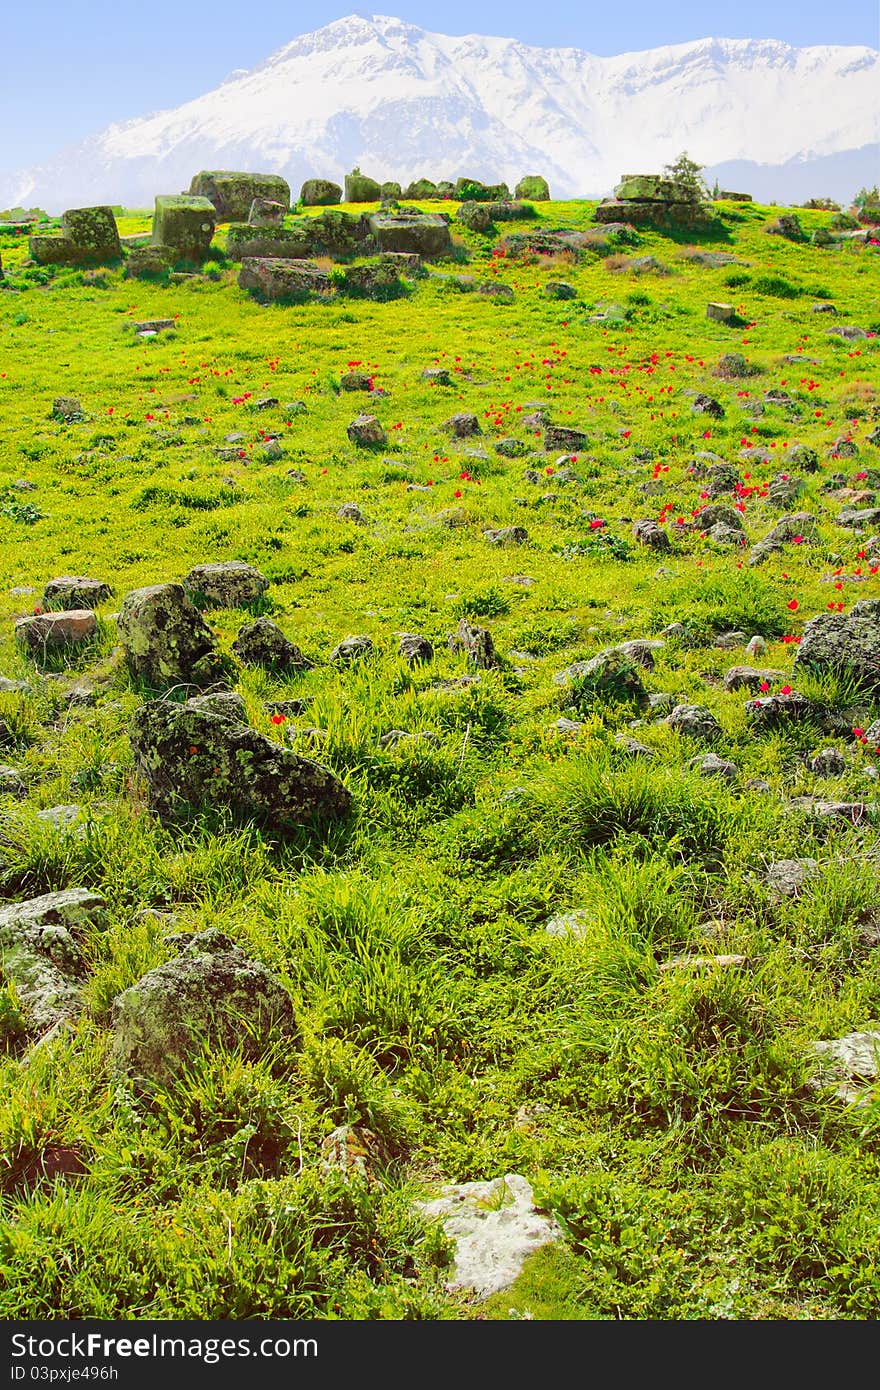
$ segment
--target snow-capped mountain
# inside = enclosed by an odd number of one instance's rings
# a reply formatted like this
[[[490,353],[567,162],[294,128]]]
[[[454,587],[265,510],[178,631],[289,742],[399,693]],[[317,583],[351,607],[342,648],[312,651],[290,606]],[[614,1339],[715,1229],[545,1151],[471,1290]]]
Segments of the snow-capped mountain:
[[[496,36],[448,37],[389,17],[352,15],[294,40],[251,71],[236,71],[217,88],[172,110],[113,125],[42,165],[0,182],[0,205],[40,205],[53,212],[94,202],[150,207],[156,193],[186,190],[192,174],[205,167],[282,173],[296,195],[304,178],[319,175],[338,180],[355,165],[380,180],[469,176],[514,184],[524,173],[544,173],[555,197],[607,194],[623,172],[658,170],[683,150],[706,167],[706,174],[735,172],[738,187],[779,203],[823,195],[845,199],[880,177],[880,52],[864,47],[791,47],[777,40],[708,39],[603,58],[572,48],[539,48]]]

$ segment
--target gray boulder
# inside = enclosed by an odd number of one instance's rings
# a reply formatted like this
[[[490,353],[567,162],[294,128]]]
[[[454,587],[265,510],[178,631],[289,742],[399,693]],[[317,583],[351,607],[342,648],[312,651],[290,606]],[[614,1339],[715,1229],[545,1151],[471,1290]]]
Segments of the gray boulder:
[[[279,175],[237,171],[203,170],[196,174],[191,181],[189,195],[209,201],[216,215],[216,220],[221,222],[241,221],[247,218],[250,207],[255,199],[262,199],[280,203],[285,211],[290,206],[290,191],[288,183]]]
[[[131,675],[157,688],[182,683],[205,686],[224,679],[223,662],[216,648],[214,635],[179,584],[160,584],[146,587],[130,592],[123,600],[117,623],[117,628]]]
[[[562,451],[566,453],[578,453],[587,447],[587,437],[584,432],[576,429],[555,425],[547,425],[544,432],[543,445],[544,451]]]
[[[328,206],[341,203],[343,190],[338,184],[326,179],[314,178],[305,181],[301,187],[300,200],[303,206]]]
[[[668,534],[653,518],[644,518],[636,521],[633,526],[633,536],[641,544],[661,552],[665,552],[671,550],[671,544]]]
[[[65,1019],[77,1017],[83,1010],[82,989],[86,963],[78,940],[89,927],[103,927],[106,923],[105,905],[102,898],[86,889],[76,888],[53,893],[0,908],[0,962],[3,972],[14,984],[27,1030],[42,1033]]]
[[[476,414],[465,412],[459,412],[454,415],[444,422],[442,428],[456,438],[465,438],[482,433]]]
[[[231,650],[243,664],[281,671],[293,671],[311,669],[314,664],[304,655],[299,647],[290,641],[276,624],[267,618],[260,618],[241,626]]]
[[[276,255],[252,256],[242,255],[238,284],[240,288],[253,292],[259,298],[268,302],[277,302],[306,300],[313,295],[328,295],[333,285],[328,272],[320,269],[316,263],[297,256],[288,257]]]
[[[338,644],[330,654],[330,661],[335,664],[344,666],[352,664],[370,654],[374,649],[373,641],[369,636],[358,635],[348,637]]]
[[[93,610],[111,597],[112,590],[105,582],[85,577],[63,576],[48,581],[44,590],[42,602],[43,609],[58,610]]]
[[[716,718],[707,708],[696,705],[680,704],[673,709],[666,721],[670,728],[688,737],[699,739],[708,742],[714,742],[722,736],[722,729]]]
[[[464,651],[472,665],[482,669],[490,669],[499,665],[499,660],[496,653],[492,637],[488,629],[468,623],[467,619],[461,618],[455,635],[449,639],[450,649],[458,651]]]
[[[206,563],[195,566],[183,577],[182,586],[187,595],[200,609],[209,606],[223,608],[245,607],[259,599],[268,586],[268,579],[254,567],[244,561],[223,561]]]
[[[317,817],[339,818],[351,809],[351,795],[331,771],[273,742],[247,726],[244,702],[235,693],[227,692],[176,703],[162,699],[146,702],[133,715],[130,734],[137,770],[146,782],[149,802],[162,818],[184,817],[204,806],[223,806],[283,830]]]
[[[432,644],[426,637],[416,634],[403,634],[400,641],[399,650],[399,655],[405,659],[410,665],[429,662],[433,659],[434,651]]]
[[[828,717],[828,709],[819,702],[792,690],[789,694],[770,694],[753,698],[746,703],[745,709],[753,729],[760,731],[782,728],[807,721],[823,725]]]
[[[369,228],[380,251],[415,253],[426,259],[434,259],[448,256],[454,248],[448,223],[443,215],[403,211],[397,212],[386,211],[374,214],[369,219]]]
[[[584,696],[589,695],[614,701],[632,700],[640,706],[647,705],[647,696],[638,667],[640,663],[619,648],[610,648],[589,659],[577,662],[553,675],[553,682],[571,692],[571,703],[578,705]]]
[[[831,613],[817,615],[806,624],[795,658],[795,669],[845,672],[863,689],[869,692],[880,691],[880,599],[865,599],[857,602],[849,614]]]
[[[387,442],[387,435],[378,418],[372,415],[361,413],[347,426],[347,436],[352,443],[360,447],[367,447],[384,446]]]
[[[216,212],[213,204],[206,197],[181,195],[158,195],[155,200],[155,207],[152,226],[152,245],[170,247],[179,258],[199,263],[206,259],[216,226]],[[247,208],[242,215],[246,216]]]
[[[529,541],[528,533],[524,527],[518,526],[509,526],[495,529],[488,529],[483,532],[484,537],[492,544],[498,546],[508,546],[525,544]]]
[[[248,1056],[258,1056],[279,1038],[292,1038],[297,1030],[289,996],[278,978],[215,928],[183,938],[176,958],[147,972],[138,982],[115,998],[112,1011],[113,1044],[112,1055],[116,1070],[131,1076],[142,1090],[169,1084],[183,1070],[202,1046],[242,1048]]]
[[[777,860],[769,865],[766,874],[766,883],[772,895],[776,897],[797,897],[809,878],[815,875],[818,869],[817,860],[810,858]]]
[[[14,632],[16,641],[30,650],[32,655],[39,656],[49,649],[80,646],[95,639],[98,630],[95,612],[85,609],[76,609],[45,613],[16,620]]]

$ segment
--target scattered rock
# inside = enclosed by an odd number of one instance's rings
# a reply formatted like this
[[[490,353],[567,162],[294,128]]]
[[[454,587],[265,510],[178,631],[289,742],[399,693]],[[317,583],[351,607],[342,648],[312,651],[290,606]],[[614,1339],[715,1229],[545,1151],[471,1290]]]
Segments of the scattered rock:
[[[863,1105],[870,1103],[874,1089],[867,1084],[877,1077],[880,1064],[880,1028],[846,1034],[838,1039],[818,1041],[811,1044],[811,1053],[823,1062],[807,1083],[813,1089],[820,1090],[832,1088],[839,1098],[850,1104]]]
[[[132,1077],[139,1086],[148,1088],[172,1083],[200,1047],[239,1049],[252,1056],[262,1054],[278,1036],[292,1037],[296,1030],[292,1004],[282,984],[262,963],[252,959],[238,946],[215,928],[185,938],[176,958],[147,972],[136,984],[115,998],[112,1013],[114,1066]]]
[[[441,1219],[445,1233],[456,1241],[456,1249],[453,1273],[447,1285],[451,1289],[471,1288],[479,1298],[485,1298],[510,1286],[519,1275],[525,1258],[540,1247],[561,1239],[562,1232],[553,1218],[536,1211],[531,1187],[526,1178],[514,1173],[488,1182],[471,1182],[445,1188],[443,1197],[415,1204],[426,1217]]]
[[[845,672],[863,689],[869,692],[880,691],[880,599],[865,599],[857,602],[849,614],[834,613],[820,614],[807,622],[795,658],[795,669],[821,672]]]
[[[14,984],[28,1031],[42,1033],[65,1019],[77,1017],[83,1010],[82,987],[85,972],[85,961],[78,940],[88,928],[106,926],[105,904],[102,898],[84,888],[75,888],[0,907],[0,959],[4,973]]]
[[[529,541],[528,532],[522,526],[510,526],[501,528],[484,530],[482,534],[492,544],[498,546],[508,546],[525,544]]]
[[[843,775],[847,768],[847,763],[842,753],[834,747],[829,747],[821,750],[810,759],[808,763],[809,768],[817,775],[827,777],[838,777]]]
[[[312,669],[314,665],[302,652],[300,648],[289,640],[278,626],[268,618],[260,618],[241,626],[231,650],[245,665],[256,666],[283,671]]]
[[[226,561],[201,564],[193,567],[183,579],[182,584],[187,597],[199,608],[210,606],[222,608],[246,607],[260,598],[268,586],[268,580],[254,567],[244,561]]]
[[[671,543],[665,530],[653,519],[642,519],[636,521],[633,526],[633,537],[642,544],[661,552],[665,552],[671,550]]]
[[[387,442],[387,435],[378,418],[372,415],[361,413],[347,426],[347,436],[352,443],[360,447],[368,447],[385,446]]]
[[[700,775],[706,777],[720,777],[729,782],[735,781],[739,775],[740,768],[734,762],[720,758],[714,753],[710,753],[703,756],[699,756],[689,761],[688,766],[699,771]]]
[[[338,510],[336,514],[338,519],[350,521],[358,525],[367,525],[367,519],[358,504],[350,502],[342,505]]]
[[[480,434],[481,430],[477,416],[471,413],[459,412],[454,415],[444,422],[442,428],[455,438],[465,438]]]
[[[724,675],[724,685],[727,690],[734,691],[744,688],[753,690],[757,690],[765,681],[769,684],[783,679],[783,673],[775,670],[760,669],[742,665],[731,667]]]
[[[205,686],[224,679],[223,662],[216,648],[214,635],[186,594],[182,586],[177,584],[159,584],[129,592],[123,600],[117,623],[118,630],[131,675],[156,688],[182,683]]]
[[[52,648],[81,645],[94,639],[97,633],[97,620],[93,611],[89,609],[77,609],[68,611],[46,613],[17,620],[15,624],[15,640],[25,646],[33,653],[38,654]]]
[[[48,581],[45,587],[42,600],[42,608],[53,610],[93,610],[112,596],[112,590],[107,584],[99,580],[83,577],[63,576]]]
[[[777,897],[797,897],[809,878],[813,877],[818,870],[817,860],[810,858],[797,858],[775,861],[768,866],[765,881],[771,893]]]
[[[247,726],[244,701],[233,692],[196,697],[181,704],[161,699],[144,703],[132,716],[131,739],[137,769],[147,784],[149,804],[164,818],[190,814],[202,806],[223,806],[283,829],[317,817],[339,818],[351,809],[351,794],[329,770],[286,749]]]
[[[370,654],[373,650],[373,641],[369,636],[361,635],[347,637],[334,648],[330,655],[330,661],[337,665],[344,666],[352,664]]]
[[[405,659],[410,665],[429,662],[433,659],[434,651],[432,644],[426,637],[416,634],[402,634],[399,649],[399,655]]]
[[[543,442],[543,447],[546,452],[555,451],[562,451],[567,454],[578,453],[587,447],[587,435],[580,430],[549,424],[545,427]]]
[[[716,718],[707,708],[696,705],[680,704],[673,709],[666,721],[670,728],[686,736],[712,742],[722,737],[722,729]]]
[[[449,639],[450,649],[464,651],[472,665],[482,669],[490,669],[498,666],[499,662],[490,632],[486,628],[470,625],[465,618],[461,618],[455,635]]]

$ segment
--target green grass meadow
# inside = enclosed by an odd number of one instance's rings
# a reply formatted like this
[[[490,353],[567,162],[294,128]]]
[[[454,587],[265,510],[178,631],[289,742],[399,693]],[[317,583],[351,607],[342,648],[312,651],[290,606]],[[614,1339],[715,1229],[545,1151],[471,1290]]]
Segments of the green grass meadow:
[[[457,253],[397,300],[260,305],[238,288],[221,227],[203,275],[173,284],[123,278],[121,266],[81,271],[26,267],[26,236],[0,232],[0,668],[29,689],[0,692],[4,762],[22,770],[27,796],[0,796],[0,894],[7,902],[83,885],[106,897],[109,925],[87,935],[87,1013],[49,1046],[28,1049],[11,982],[0,980],[0,1318],[135,1319],[874,1319],[880,1309],[880,1098],[855,1107],[810,1086],[809,1042],[880,1024],[880,858],[875,817],[857,826],[812,815],[792,797],[878,802],[880,751],[851,734],[880,717],[880,702],[835,680],[791,676],[798,635],[812,616],[880,594],[867,532],[838,527],[835,489],[880,496],[880,350],[880,246],[794,244],[763,230],[781,209],[718,202],[716,231],[699,237],[645,232],[619,255],[524,261],[493,253],[506,231],[594,226],[592,202],[537,204],[538,219],[488,237],[454,225]],[[161,825],[135,776],[128,724],[145,693],[128,676],[111,617],[129,589],[179,579],[196,563],[232,559],[251,562],[271,580],[260,607],[317,664],[291,678],[239,666],[234,679],[255,728],[330,766],[354,794],[350,819],[282,836],[208,806],[188,825]],[[253,1055],[204,1048],[164,1092],[141,1097],[110,1066],[112,1000],[171,954],[167,913],[177,932],[219,927],[282,979],[297,1013],[297,1040]],[[448,1289],[450,1245],[414,1208],[442,1184],[523,1173],[565,1237],[531,1258],[515,1287],[484,1302]],[[642,676],[647,691],[710,708],[723,730],[712,750],[739,765],[736,782],[701,776],[689,760],[706,751],[618,692],[554,683],[556,672],[624,640],[655,637],[681,623]],[[738,506],[751,543],[784,515],[766,489],[781,473],[801,476],[816,535],[758,564],[687,525],[707,502],[698,451],[737,465],[742,487],[717,500]],[[38,607],[46,581],[60,574],[95,576],[113,587],[91,647],[38,664],[14,643],[14,621]],[[759,734],[722,675],[750,657],[714,644],[729,629],[767,638],[763,666],[846,716],[834,735],[810,722]],[[344,1122],[371,1130],[384,1156],[366,1177],[325,1169],[321,1141]],[[447,642],[462,617],[491,631],[500,666],[477,674]],[[807,855],[820,866],[798,899],[775,901],[764,880],[773,860]],[[521,419],[539,409],[589,441],[568,465]],[[345,428],[364,409],[386,427],[386,447],[356,449]],[[357,633],[373,638],[373,655],[347,668],[328,662],[333,646]],[[634,540],[633,522],[662,516],[672,548],[661,555]],[[397,654],[401,633],[427,635],[435,660],[412,668]],[[214,609],[207,617],[226,653],[248,612]],[[664,969],[676,956],[742,955],[741,968]],[[809,769],[809,758],[829,745],[844,753],[847,771],[832,780]],[[512,303],[457,288],[462,273],[511,285]],[[547,919],[580,908],[586,920],[580,939],[548,935]],[[85,820],[65,832],[37,818],[41,809],[76,803]],[[442,426],[458,410],[477,414],[481,435],[455,441]],[[755,374],[728,381],[713,372],[723,353],[742,353]],[[523,545],[493,546],[483,530],[517,525],[529,533]],[[78,397],[85,419],[70,424],[51,416],[56,396]],[[303,698],[305,713],[273,726],[267,703]],[[347,371],[366,371],[384,396],[340,390]],[[143,341],[133,324],[160,317],[177,327]],[[716,398],[724,418],[693,412],[691,390]],[[706,319],[708,301],[734,304],[734,326]],[[701,265],[693,251],[729,251],[743,264]],[[625,758],[619,733],[648,745],[654,758]],[[797,210],[806,233],[830,224],[829,212]],[[662,269],[636,274],[615,263],[646,254]],[[547,299],[546,281],[569,281],[577,298]],[[147,214],[119,218],[122,234],[149,230]],[[380,747],[390,729],[434,736]],[[853,342],[827,331],[841,323],[869,330]],[[449,387],[422,380],[427,367],[449,368]],[[493,450],[500,437],[521,441],[518,458]],[[354,501],[366,525],[336,516]]]

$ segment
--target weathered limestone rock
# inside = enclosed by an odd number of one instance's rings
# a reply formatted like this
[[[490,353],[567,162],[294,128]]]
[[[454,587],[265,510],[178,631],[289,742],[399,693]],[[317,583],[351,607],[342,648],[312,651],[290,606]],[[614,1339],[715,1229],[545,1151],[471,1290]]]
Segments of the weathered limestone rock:
[[[577,289],[568,282],[560,281],[546,281],[544,288],[545,297],[552,300],[563,301],[571,300],[577,297]]]
[[[865,599],[857,602],[849,614],[833,613],[820,614],[807,622],[795,658],[795,669],[844,672],[856,681],[861,688],[869,692],[880,691],[880,599]]]
[[[488,629],[468,623],[463,617],[460,621],[455,635],[449,639],[449,645],[452,650],[465,652],[471,665],[483,669],[492,669],[500,664],[495,649],[492,637]]]
[[[271,260],[300,260],[310,255],[311,243],[308,228],[301,224],[287,227],[278,224],[272,225],[244,223],[232,223],[227,230],[226,253],[231,260],[243,262],[250,259]]]
[[[570,703],[578,706],[584,693],[615,700],[631,700],[640,706],[647,705],[647,696],[638,667],[642,664],[633,655],[618,647],[604,650],[588,660],[576,662],[553,676],[553,682],[570,692]]]
[[[744,706],[752,728],[761,731],[785,727],[791,724],[809,721],[822,725],[828,717],[828,708],[819,702],[792,690],[789,694],[778,693],[755,697]]]
[[[783,679],[782,673],[776,670],[757,669],[746,665],[732,666],[725,674],[724,683],[726,690],[735,691],[744,688],[757,691],[764,682],[770,684]]]
[[[226,171],[202,171],[193,177],[188,195],[206,199],[213,205],[217,222],[242,221],[246,219],[254,199],[260,198],[280,203],[286,211],[290,205],[290,189],[286,181],[279,175]]]
[[[806,540],[815,541],[818,537],[815,515],[808,513],[793,513],[781,518],[764,538],[753,546],[749,558],[749,564],[759,564],[773,554],[777,553],[799,536]]]
[[[387,444],[387,435],[378,418],[369,414],[361,413],[347,426],[347,436],[352,443],[361,447],[372,447],[383,446]]]
[[[400,278],[402,268],[400,264],[395,264],[387,259],[383,258],[370,263],[348,267],[336,277],[335,282],[337,293],[358,298],[368,298],[380,302],[402,297],[408,291]]]
[[[510,1286],[518,1277],[526,1257],[544,1245],[560,1240],[563,1234],[553,1218],[535,1209],[532,1189],[527,1179],[516,1173],[487,1182],[472,1182],[444,1187],[444,1196],[415,1204],[426,1217],[439,1219],[447,1236],[455,1240],[454,1268],[447,1286],[451,1289],[472,1289],[478,1298],[486,1298]]]
[[[820,1090],[831,1087],[839,1098],[850,1104],[863,1105],[870,1103],[874,1089],[868,1083],[876,1079],[880,1070],[880,1027],[853,1032],[836,1039],[811,1043],[811,1053],[822,1062],[807,1084],[813,1089]]]
[[[255,197],[251,204],[247,218],[248,225],[255,227],[281,227],[287,208],[285,204],[265,197]]]
[[[244,561],[234,561],[211,562],[194,566],[183,578],[182,585],[187,596],[200,608],[210,606],[226,608],[245,607],[259,599],[268,587],[269,580],[253,566]]]
[[[605,200],[596,207],[594,215],[597,222],[605,224],[625,223],[634,227],[647,226],[663,229],[667,228],[683,230],[707,230],[714,224],[714,217],[711,206],[699,202],[681,201],[661,201],[657,199],[631,200],[615,198]]]
[[[671,547],[671,543],[665,530],[652,518],[637,520],[633,526],[633,537],[642,544],[659,551],[668,551]]]
[[[547,181],[544,177],[535,174],[525,176],[517,183],[514,193],[515,199],[525,199],[531,201],[548,201],[550,197],[549,187]]]
[[[180,683],[207,686],[224,678],[223,661],[215,646],[214,635],[186,594],[182,586],[177,584],[159,584],[129,592],[123,600],[117,623],[118,631],[132,676],[158,688]]]
[[[740,770],[737,764],[729,760],[723,759],[714,753],[708,753],[689,760],[688,766],[697,770],[704,777],[719,777],[729,782],[735,781],[739,775]]]
[[[820,750],[808,762],[809,769],[818,776],[829,777],[840,777],[847,771],[847,761],[841,752],[836,747],[829,747]]]
[[[304,259],[273,256],[245,256],[242,260],[242,267],[238,277],[239,287],[256,293],[268,302],[298,301],[306,299],[312,295],[325,295],[330,293],[332,284],[329,273],[319,269],[315,263]]]
[[[382,196],[381,186],[377,181],[361,173],[360,169],[356,167],[349,173],[344,176],[344,202],[351,204],[379,202]]]
[[[313,669],[314,664],[302,652],[298,646],[290,641],[276,624],[267,618],[263,617],[241,627],[232,646],[233,653],[246,665],[255,666],[284,671]]]
[[[181,704],[162,699],[147,702],[135,712],[131,727],[131,741],[137,769],[147,784],[149,804],[164,818],[187,815],[204,805],[225,807],[283,830],[318,816],[336,818],[348,814],[352,796],[332,772],[261,735],[247,725],[244,701],[231,691],[219,694],[195,697]]]
[[[434,650],[430,641],[424,636],[417,634],[402,634],[399,649],[399,654],[411,665],[432,661],[434,654]]]
[[[766,874],[766,885],[774,897],[797,897],[807,880],[816,874],[818,867],[817,860],[810,858],[777,860],[769,865]]]
[[[139,278],[162,277],[172,270],[178,257],[174,247],[146,245],[134,247],[128,252],[125,264],[124,274],[125,278]]]
[[[708,320],[725,323],[737,318],[735,307],[730,304],[722,302],[710,302],[707,304],[706,315]]]
[[[303,206],[324,206],[338,204],[342,201],[342,187],[329,180],[316,178],[307,180],[302,185],[299,199]]]
[[[73,423],[81,421],[85,418],[79,398],[60,396],[54,399],[51,414],[52,418],[62,420],[66,423]]]
[[[489,232],[493,227],[493,218],[488,204],[471,201],[467,201],[460,204],[456,212],[456,220],[460,222],[470,230],[482,233]]]
[[[199,263],[206,259],[216,225],[216,213],[213,205],[207,198],[183,195],[156,195],[152,226],[152,245],[173,248],[177,258]]]
[[[330,661],[338,665],[349,665],[370,654],[374,648],[373,640],[367,635],[354,635],[346,638],[335,647],[330,655]]]
[[[27,795],[27,787],[20,769],[0,763],[0,796],[11,796],[20,799]]]
[[[666,720],[670,728],[688,737],[696,738],[708,742],[713,742],[722,736],[723,731],[715,716],[707,709],[698,705],[680,704],[675,707]]]
[[[30,256],[40,264],[54,264],[70,266],[91,266],[105,264],[119,259],[123,252],[113,212],[108,206],[93,207],[67,210],[61,218],[61,236],[34,236],[29,239]]]
[[[449,225],[442,215],[407,212],[379,212],[369,218],[370,231],[381,251],[416,253],[425,259],[435,259],[449,255],[452,249],[452,242]]]
[[[89,926],[104,926],[106,913],[103,899],[86,889],[75,888],[0,907],[0,961],[3,971],[14,984],[29,1030],[42,1033],[62,1020],[78,1016],[82,1011],[82,986],[85,964],[78,939]]]
[[[84,608],[67,611],[46,613],[17,620],[15,627],[15,637],[18,642],[37,653],[48,648],[82,644],[94,638],[97,632],[97,620],[93,611]]]
[[[477,415],[469,412],[458,412],[443,423],[442,428],[455,438],[465,438],[482,433]]]
[[[526,529],[520,526],[509,526],[495,529],[488,529],[483,532],[484,537],[492,544],[498,546],[507,546],[525,544],[529,538]]]
[[[587,445],[587,437],[584,432],[576,429],[555,425],[547,425],[544,432],[543,447],[544,451],[561,451],[565,453],[576,453],[582,451]]]
[[[147,1088],[172,1082],[201,1046],[241,1048],[250,1056],[258,1056],[279,1037],[294,1037],[296,1030],[292,1004],[282,984],[261,962],[251,959],[238,945],[214,928],[181,939],[178,957],[147,972],[136,984],[115,998],[112,1014],[114,1064],[119,1071],[131,1075],[135,1082]]]
[[[96,609],[99,604],[109,599],[112,594],[112,588],[102,581],[85,577],[63,576],[48,581],[43,592],[42,608],[55,610]]]

